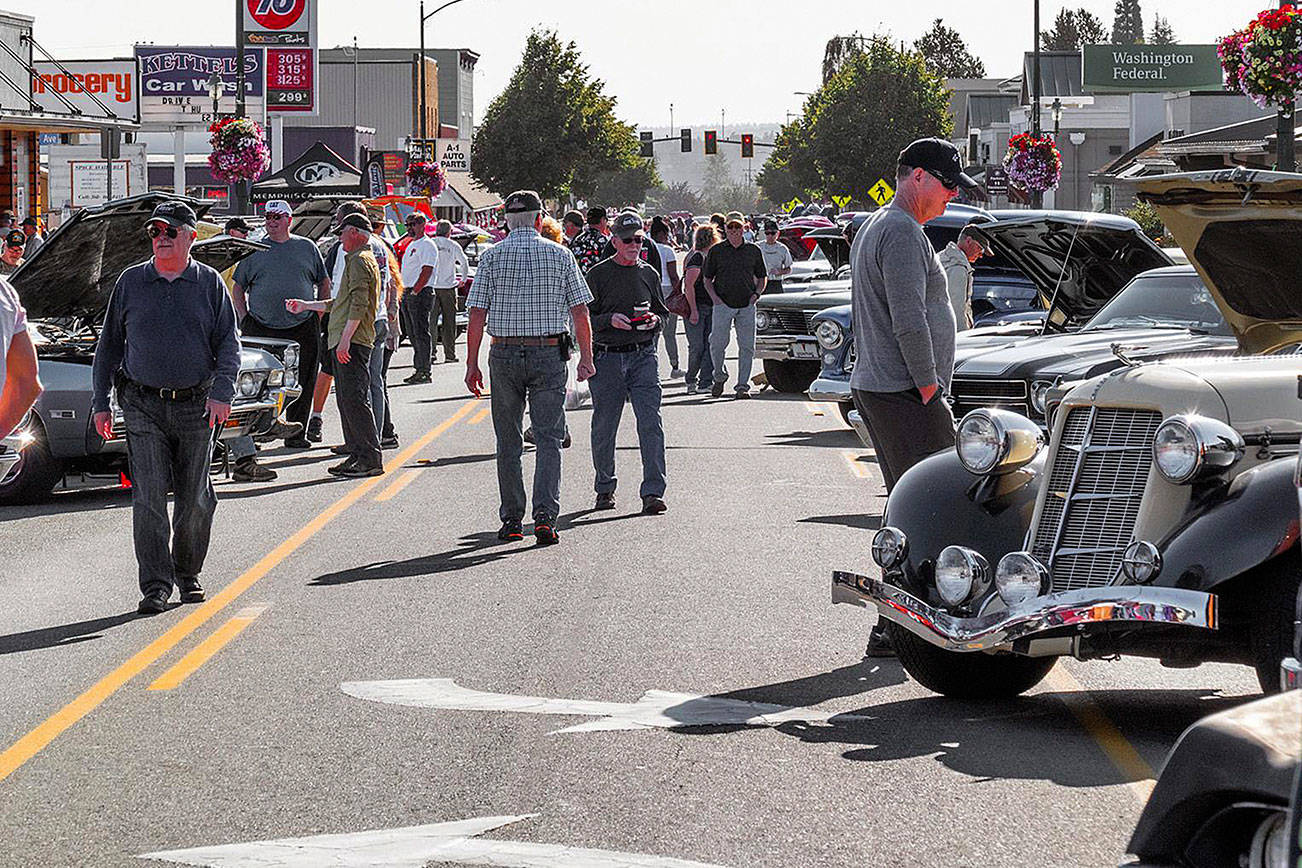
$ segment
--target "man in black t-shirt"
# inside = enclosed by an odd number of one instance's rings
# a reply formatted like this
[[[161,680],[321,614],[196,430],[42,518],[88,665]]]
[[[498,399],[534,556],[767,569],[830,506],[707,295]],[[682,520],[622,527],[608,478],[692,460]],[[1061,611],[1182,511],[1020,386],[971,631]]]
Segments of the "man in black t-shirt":
[[[706,288],[714,304],[710,340],[710,352],[714,365],[712,396],[721,397],[728,377],[725,361],[725,353],[735,324],[739,350],[737,383],[735,391],[737,398],[749,398],[749,381],[755,353],[755,301],[764,293],[767,277],[767,270],[762,253],[757,245],[743,241],[744,223],[738,217],[726,220],[726,240],[714,246],[706,258],[704,273]]]
[[[589,380],[592,402],[591,441],[595,472],[596,510],[615,508],[615,441],[625,401],[631,401],[636,419],[643,472],[640,492],[643,514],[663,514],[666,470],[663,427],[660,411],[662,393],[658,374],[657,337],[662,317],[669,315],[660,296],[660,272],[639,259],[644,239],[640,215],[626,212],[619,215],[612,225],[615,254],[592,267],[586,276],[594,299],[588,306],[592,321],[595,373]]]

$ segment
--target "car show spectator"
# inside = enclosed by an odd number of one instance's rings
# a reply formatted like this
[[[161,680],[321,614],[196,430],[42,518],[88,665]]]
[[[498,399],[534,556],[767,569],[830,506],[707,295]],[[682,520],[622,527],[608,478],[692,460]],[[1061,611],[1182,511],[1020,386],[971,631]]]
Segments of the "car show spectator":
[[[11,229],[4,236],[4,245],[0,252],[0,276],[6,276],[12,274],[24,261],[24,252],[27,239],[21,230]]]
[[[651,239],[656,245],[661,257],[660,280],[661,301],[667,299],[671,293],[678,289],[681,283],[677,255],[670,243],[670,226],[661,216],[652,219],[650,233]],[[679,346],[677,339],[677,328],[679,317],[665,310],[660,336],[664,343],[671,366],[670,377],[675,379],[683,377],[684,373],[680,366]]]
[[[703,274],[707,253],[719,241],[713,223],[707,223],[696,228],[693,240],[693,248],[684,261],[684,271],[683,282],[686,287],[685,294],[689,307],[689,315],[684,321],[684,330],[688,346],[688,363],[685,376],[687,394],[691,395],[712,385],[713,369],[710,345],[713,305],[712,299],[706,287]]]
[[[37,217],[29,215],[22,222],[20,227],[26,237],[24,257],[30,259],[44,243],[44,237],[40,230],[40,222]]]
[[[965,226],[955,242],[949,242],[937,257],[945,274],[948,294],[955,317],[957,329],[961,331],[974,327],[971,301],[974,273],[973,264],[988,252],[976,238],[971,235]]]
[[[649,235],[644,235],[639,255],[641,259],[651,265],[659,273],[662,268],[662,258],[659,248]],[[599,256],[598,261],[613,257],[617,251],[612,237],[608,234]],[[629,208],[623,208],[620,213],[637,213],[635,209]]]
[[[755,303],[764,291],[767,275],[764,259],[758,247],[743,240],[743,221],[739,216],[726,219],[726,239],[711,249],[704,268],[705,285],[713,304],[710,338],[710,351],[714,366],[711,395],[721,397],[728,379],[725,355],[734,328],[738,345],[738,377],[734,392],[737,398],[749,398],[750,385],[749,381],[755,353]]]
[[[564,236],[564,243],[568,244],[576,236],[583,231],[585,224],[585,219],[583,214],[576,210],[569,210],[564,215],[561,222]]]
[[[616,217],[612,229],[617,248],[616,255],[597,264],[586,275],[593,299],[589,304],[592,327],[595,372],[589,379],[593,405],[591,441],[595,478],[595,510],[614,509],[617,483],[615,461],[617,433],[625,402],[631,402],[636,420],[643,473],[640,491],[643,514],[659,514],[667,510],[663,499],[666,483],[664,436],[660,409],[662,394],[658,373],[657,333],[666,311],[660,293],[660,273],[640,259],[643,240],[642,222],[638,214],[625,212]]]
[[[568,361],[574,341],[570,332],[572,321],[579,354],[577,378],[586,381],[593,373],[591,328],[587,304],[593,299],[573,253],[540,237],[542,201],[535,191],[518,191],[508,195],[504,206],[509,235],[482,255],[467,303],[471,315],[467,336],[466,385],[473,394],[480,395],[485,385],[478,352],[485,331],[493,338],[488,358],[492,383],[491,400],[500,502],[498,539],[506,541],[523,539],[522,523],[526,505],[521,466],[524,406],[527,399],[537,445],[533,487],[534,536],[540,545],[555,544],[559,538],[555,526],[560,507],[561,443],[566,431],[564,407]]]
[[[793,260],[790,248],[778,241],[779,226],[775,220],[765,220],[763,225],[764,239],[758,246],[764,259],[768,278],[765,289],[765,294],[782,293],[783,289],[782,279],[792,271]]]
[[[0,277],[0,438],[7,437],[20,424],[42,390],[38,374],[38,363],[34,345],[27,331],[26,315],[15,289],[4,279]]]
[[[413,348],[413,373],[402,381],[408,384],[426,384],[431,382],[431,367],[433,358],[431,318],[434,312],[434,288],[433,279],[438,266],[439,249],[426,233],[426,215],[416,210],[405,219],[411,241],[406,246],[402,260],[402,276],[405,289],[403,302],[408,308],[408,319],[412,330],[409,335]]]
[[[462,247],[451,239],[452,225],[449,220],[439,220],[435,228],[434,243],[438,250],[438,262],[433,280],[435,300],[441,314],[439,337],[443,348],[445,362],[457,362],[455,343],[457,335],[456,313],[458,286],[470,276],[470,267]]]
[[[384,223],[379,219],[372,221],[371,244],[372,253],[376,252],[374,242],[379,241],[385,262],[381,270],[381,290],[377,301],[375,323],[375,336],[368,368],[372,411],[381,449],[393,449],[400,445],[392,424],[387,383],[389,360],[396,347],[398,324],[397,313],[403,293],[401,267],[394,252],[381,235]]]
[[[586,215],[587,227],[569,240],[569,248],[577,261],[580,269],[584,274],[602,258],[602,252],[606,245],[609,231],[606,208],[598,206],[589,207]]]
[[[215,436],[228,419],[241,358],[234,306],[217,271],[190,258],[190,249],[196,237],[196,213],[182,201],[167,201],[156,206],[146,226],[154,252],[150,261],[125,269],[113,288],[93,362],[92,428],[104,441],[113,437],[113,417],[109,402],[110,388],[115,389],[124,419],[132,479],[133,542],[139,571],[140,614],[158,614],[166,609],[174,584],[183,603],[203,601],[205,595],[199,579],[207,551],[217,499],[208,474]],[[169,488],[174,494],[173,513],[169,527],[167,503]]]

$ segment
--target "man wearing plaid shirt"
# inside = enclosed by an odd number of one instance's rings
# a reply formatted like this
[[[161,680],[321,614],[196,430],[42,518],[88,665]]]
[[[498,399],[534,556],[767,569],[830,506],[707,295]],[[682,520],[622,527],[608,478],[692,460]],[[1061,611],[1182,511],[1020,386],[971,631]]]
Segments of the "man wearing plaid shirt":
[[[579,351],[577,378],[584,381],[594,373],[588,304],[593,297],[574,257],[566,247],[544,239],[538,232],[542,219],[542,202],[535,191],[516,191],[505,200],[505,219],[510,234],[481,256],[467,302],[470,318],[467,335],[467,387],[478,397],[484,386],[478,351],[486,329],[492,339],[489,356],[492,415],[497,443],[497,467],[500,497],[500,541],[522,540],[522,523],[526,504],[521,465],[524,407],[527,398],[537,451],[533,485],[534,534],[540,546],[558,542],[555,524],[559,511],[561,443],[566,431],[564,408],[568,360],[572,348],[571,319]]]

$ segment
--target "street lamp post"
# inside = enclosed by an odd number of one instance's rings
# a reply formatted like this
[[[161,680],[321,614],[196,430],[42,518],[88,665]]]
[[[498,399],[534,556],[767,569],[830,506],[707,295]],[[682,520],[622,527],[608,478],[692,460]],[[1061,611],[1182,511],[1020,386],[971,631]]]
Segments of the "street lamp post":
[[[1041,99],[1042,91],[1040,49],[1040,0],[1033,0],[1033,23],[1034,31],[1033,35],[1031,132],[1033,138],[1039,138],[1042,132],[1041,127]],[[1032,206],[1038,209],[1043,207],[1043,194],[1038,191],[1032,195]]]
[[[419,82],[420,96],[419,105],[420,115],[418,128],[422,140],[427,138],[427,117],[426,82],[425,69],[426,65],[425,48],[425,22],[443,9],[462,1],[460,0],[448,0],[427,14],[423,11],[425,7],[424,0],[420,1],[419,8],[419,29],[420,33],[419,66]]]
[[[1278,111],[1277,120],[1277,140],[1276,144],[1277,158],[1277,170],[1284,172],[1297,172],[1297,165],[1295,147],[1295,101],[1290,101],[1287,105],[1281,106]],[[1291,4],[1288,0],[1279,0],[1279,9]]]

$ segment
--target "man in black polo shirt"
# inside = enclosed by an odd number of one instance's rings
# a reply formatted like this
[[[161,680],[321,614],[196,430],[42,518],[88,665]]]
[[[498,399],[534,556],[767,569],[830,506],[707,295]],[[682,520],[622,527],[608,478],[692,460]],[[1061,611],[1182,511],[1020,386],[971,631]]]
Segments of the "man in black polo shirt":
[[[158,204],[145,228],[152,241],[153,259],[124,270],[112,292],[93,363],[92,426],[105,441],[113,435],[108,391],[115,385],[125,421],[132,486],[134,544],[142,596],[138,612],[153,615],[165,610],[174,584],[180,588],[182,603],[203,601],[205,595],[198,579],[209,543],[216,498],[209,476],[214,430],[228,419],[241,358],[233,303],[217,270],[189,258],[196,232],[196,214],[185,203],[173,200]],[[167,504],[169,486],[175,493],[173,514],[169,528]]]
[[[586,276],[594,298],[588,306],[592,319],[595,373],[589,380],[593,407],[591,438],[595,477],[596,509],[614,509],[617,480],[615,469],[616,436],[626,399],[631,401],[636,419],[643,472],[640,494],[643,514],[659,514],[667,510],[663,497],[666,483],[665,446],[660,408],[662,393],[658,374],[657,337],[662,317],[669,315],[660,297],[660,271],[640,259],[644,241],[641,216],[626,211],[618,216],[612,225],[615,254],[590,268]]]
[[[755,303],[765,290],[767,274],[764,258],[758,246],[744,241],[744,222],[738,218],[728,218],[725,223],[726,240],[710,249],[703,272],[707,291],[714,304],[710,340],[710,353],[715,365],[712,392],[713,397],[721,397],[728,378],[724,355],[735,325],[738,345],[738,380],[735,389],[737,398],[749,398],[749,381],[755,353]]]

